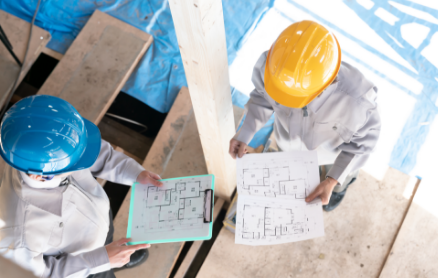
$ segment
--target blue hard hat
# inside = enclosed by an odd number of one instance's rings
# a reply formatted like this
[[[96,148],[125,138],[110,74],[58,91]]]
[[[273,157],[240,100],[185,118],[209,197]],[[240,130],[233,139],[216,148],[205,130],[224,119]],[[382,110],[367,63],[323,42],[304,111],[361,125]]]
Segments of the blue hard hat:
[[[7,163],[18,170],[29,174],[52,175],[89,168],[93,165],[99,155],[101,144],[101,136],[98,127],[91,122],[83,118],[71,104],[64,100],[53,96],[43,95],[37,95],[22,99],[10,108],[5,114],[1,122],[0,138],[1,156]]]

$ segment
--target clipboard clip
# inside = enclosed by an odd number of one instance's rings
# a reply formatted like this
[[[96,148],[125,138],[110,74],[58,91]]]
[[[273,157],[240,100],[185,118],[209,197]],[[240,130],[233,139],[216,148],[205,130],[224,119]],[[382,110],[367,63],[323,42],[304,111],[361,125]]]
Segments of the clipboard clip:
[[[213,220],[213,199],[214,201],[213,191],[212,189],[208,189],[203,192],[205,192],[204,201],[204,223],[211,223]]]

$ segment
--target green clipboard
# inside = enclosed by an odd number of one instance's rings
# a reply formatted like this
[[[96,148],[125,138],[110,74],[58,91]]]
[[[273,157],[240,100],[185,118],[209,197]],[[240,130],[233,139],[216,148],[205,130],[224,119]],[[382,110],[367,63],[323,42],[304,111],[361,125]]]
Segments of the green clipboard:
[[[214,199],[214,187],[215,179],[214,175],[202,175],[167,179],[159,180],[164,183],[162,187],[157,187],[150,185],[145,185],[134,183],[131,190],[131,194],[129,215],[127,233],[127,238],[132,238],[132,242],[127,243],[131,245],[149,243],[149,244],[175,242],[203,240],[209,240],[212,236]],[[201,206],[202,208],[202,218],[201,215]]]

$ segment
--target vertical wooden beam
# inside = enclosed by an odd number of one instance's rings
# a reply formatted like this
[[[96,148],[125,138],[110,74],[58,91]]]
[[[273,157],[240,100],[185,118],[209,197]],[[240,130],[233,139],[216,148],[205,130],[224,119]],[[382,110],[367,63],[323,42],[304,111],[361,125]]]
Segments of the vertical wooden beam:
[[[229,142],[235,132],[234,120],[229,81],[227,53],[222,5],[221,0],[170,0],[169,2],[188,84],[190,95],[192,102],[208,171],[216,176],[216,195],[228,201],[236,185],[235,161],[228,154]]]

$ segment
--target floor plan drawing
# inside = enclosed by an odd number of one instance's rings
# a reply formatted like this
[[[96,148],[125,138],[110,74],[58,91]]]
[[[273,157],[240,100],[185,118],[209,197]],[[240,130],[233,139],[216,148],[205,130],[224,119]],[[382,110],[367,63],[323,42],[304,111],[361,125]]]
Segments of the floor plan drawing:
[[[238,194],[235,243],[254,245],[265,245],[291,242],[308,239],[324,235],[321,201],[317,200],[309,204],[305,202],[306,196],[312,192],[319,183],[319,173],[316,152],[283,152],[246,155],[237,161],[237,180]]]
[[[239,197],[237,212],[238,218],[236,222],[236,226],[240,226],[242,229],[236,229],[236,243],[241,243],[258,245],[267,244],[277,244],[287,242],[292,242],[307,239],[324,235],[321,209],[318,204],[307,205],[304,203],[292,203],[282,199],[278,199],[268,200],[250,196]]]
[[[178,227],[195,228],[203,224],[204,214],[204,200],[205,192],[201,189],[200,181],[192,182],[178,182],[170,187],[162,188],[151,186],[144,190],[144,209],[150,213],[143,214],[141,227],[145,229],[158,231],[170,229]],[[149,217],[152,213],[155,217]]]
[[[204,222],[205,214],[205,202],[206,191],[211,189],[211,177],[201,177],[197,178],[185,179],[184,178],[167,180],[163,180],[163,186],[159,187],[151,185],[137,185],[135,188],[135,196],[133,214],[133,218],[132,233],[133,237],[137,235],[146,235],[150,238],[158,238],[162,235],[168,233],[180,233],[185,230],[188,234],[205,229],[206,225]]]
[[[272,159],[268,160],[264,160],[246,161],[242,163],[241,167],[238,167],[238,185],[240,189],[250,195],[261,195],[269,197],[273,197],[303,199],[310,193],[310,184],[308,183],[309,167],[314,167],[313,162],[300,157],[289,160],[284,160],[276,161]]]

